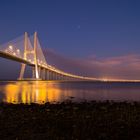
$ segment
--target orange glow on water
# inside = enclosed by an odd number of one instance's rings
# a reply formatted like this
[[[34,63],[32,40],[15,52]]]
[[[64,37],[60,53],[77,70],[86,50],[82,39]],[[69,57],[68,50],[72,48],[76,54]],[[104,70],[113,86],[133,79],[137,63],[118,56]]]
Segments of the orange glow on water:
[[[36,81],[31,81],[33,82],[26,82],[10,83],[6,85],[4,90],[5,92],[5,97],[3,101],[5,102],[12,103],[19,103],[19,102],[23,103],[27,103],[29,104],[34,102],[35,103],[39,103],[41,104],[47,102],[52,102],[56,101],[61,100],[61,94],[58,84],[56,87],[56,84],[54,89],[54,85],[49,82],[48,83],[48,84]]]

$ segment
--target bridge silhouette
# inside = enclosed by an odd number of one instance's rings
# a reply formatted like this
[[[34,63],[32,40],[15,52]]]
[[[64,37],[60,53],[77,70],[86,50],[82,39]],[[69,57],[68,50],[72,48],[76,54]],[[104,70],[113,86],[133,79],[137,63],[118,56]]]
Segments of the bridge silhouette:
[[[8,42],[0,46],[0,57],[1,57],[15,61],[21,63],[21,68],[18,80],[25,80],[24,76],[26,65],[31,66],[32,68],[32,77],[29,78],[29,80],[98,80],[95,78],[82,76],[69,73],[63,71],[55,67],[48,64],[43,53],[39,40],[37,36],[37,32],[35,32],[33,36],[29,37],[26,31],[25,34],[19,37],[14,40]]]

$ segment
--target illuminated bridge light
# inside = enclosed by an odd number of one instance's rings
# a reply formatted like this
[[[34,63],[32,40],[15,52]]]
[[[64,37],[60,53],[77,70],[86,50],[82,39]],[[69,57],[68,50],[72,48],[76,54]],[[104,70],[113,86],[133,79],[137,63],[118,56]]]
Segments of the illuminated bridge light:
[[[13,48],[14,47],[10,45],[9,48],[10,49],[12,50]]]
[[[18,49],[16,50],[19,55],[20,51],[20,50]]]

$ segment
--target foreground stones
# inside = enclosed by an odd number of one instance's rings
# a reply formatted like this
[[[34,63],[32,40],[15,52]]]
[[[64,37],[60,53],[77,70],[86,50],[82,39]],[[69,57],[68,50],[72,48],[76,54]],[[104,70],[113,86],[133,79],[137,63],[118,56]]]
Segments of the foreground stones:
[[[140,103],[135,102],[131,103],[121,102],[122,103],[108,102],[92,102],[74,103],[70,102],[66,102],[54,104],[47,103],[43,105],[33,104],[28,105],[20,104],[16,105],[14,104],[10,104],[0,103],[0,140],[6,140],[4,139],[15,140],[70,140],[101,140],[99,139],[106,140],[121,140],[119,139],[127,140],[131,139],[136,140],[140,140]]]

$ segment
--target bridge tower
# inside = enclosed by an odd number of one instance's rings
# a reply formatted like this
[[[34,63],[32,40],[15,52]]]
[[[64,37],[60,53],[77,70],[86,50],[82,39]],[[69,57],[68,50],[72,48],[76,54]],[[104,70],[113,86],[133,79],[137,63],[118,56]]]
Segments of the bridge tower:
[[[24,39],[24,59],[27,60],[27,55],[29,54],[33,54],[35,67],[34,66],[32,70],[33,76],[33,78],[38,79],[39,79],[38,63],[37,58],[37,32],[34,33],[34,47],[32,51],[29,51],[28,48],[28,36],[27,32],[25,32]],[[26,64],[22,63],[21,68],[20,74],[18,79],[21,80],[25,77],[24,76]]]
[[[34,56],[35,70],[35,79],[39,79],[38,65],[37,56],[37,32],[35,32],[34,35]]]
[[[28,40],[28,36],[27,32],[25,32],[24,39],[24,59],[27,60],[27,54]],[[21,80],[22,80],[24,75],[26,64],[22,63],[20,73],[20,75],[18,79]]]

